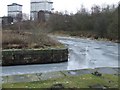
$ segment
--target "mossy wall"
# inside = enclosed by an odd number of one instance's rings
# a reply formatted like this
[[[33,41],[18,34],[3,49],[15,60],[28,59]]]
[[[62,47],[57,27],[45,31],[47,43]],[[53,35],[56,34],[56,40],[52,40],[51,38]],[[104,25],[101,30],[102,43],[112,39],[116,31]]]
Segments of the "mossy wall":
[[[42,64],[55,63],[68,61],[68,49],[51,49],[41,50],[37,49],[39,50],[3,50],[2,53],[2,66],[6,66],[17,65],[21,65],[36,64]]]

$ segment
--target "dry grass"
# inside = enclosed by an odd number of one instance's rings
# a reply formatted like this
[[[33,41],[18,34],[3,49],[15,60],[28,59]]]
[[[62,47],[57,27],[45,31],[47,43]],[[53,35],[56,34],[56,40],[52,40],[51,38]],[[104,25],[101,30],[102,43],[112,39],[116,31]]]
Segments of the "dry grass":
[[[9,31],[11,30],[7,31],[8,30],[2,32],[2,48],[5,49],[11,49],[16,48],[14,49],[29,48],[29,49],[36,48],[42,48],[51,47],[55,47],[61,45],[60,43],[52,39],[45,34],[41,33],[34,33],[30,32],[26,31],[28,32],[22,31]]]

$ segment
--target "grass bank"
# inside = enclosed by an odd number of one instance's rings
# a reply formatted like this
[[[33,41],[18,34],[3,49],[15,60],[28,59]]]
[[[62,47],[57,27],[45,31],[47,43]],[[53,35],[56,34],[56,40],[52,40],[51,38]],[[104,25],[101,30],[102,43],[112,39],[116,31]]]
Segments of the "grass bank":
[[[50,34],[54,35],[67,36],[77,37],[84,38],[89,38],[93,40],[107,41],[111,41],[114,42],[119,43],[119,40],[114,40],[116,39],[112,40],[114,39],[102,38],[98,37],[97,33],[95,33],[88,31],[90,32],[80,31],[61,31],[63,30],[59,31],[55,30],[57,31],[51,31]]]
[[[21,30],[23,31],[13,30],[4,30],[1,32],[0,33],[2,33],[2,48],[5,49],[26,49],[41,48],[55,47],[59,47],[63,46],[63,45],[55,40],[54,40],[47,36],[47,34],[40,32],[32,31],[34,32],[29,31],[25,31]]]
[[[55,79],[51,79],[47,80],[34,82],[18,83],[9,83],[1,85],[4,87],[2,88],[57,88],[55,87],[60,88],[118,88],[118,77],[117,75],[103,74],[101,75],[103,76],[97,76],[90,74],[85,74],[87,75],[73,76],[67,76],[60,78]]]

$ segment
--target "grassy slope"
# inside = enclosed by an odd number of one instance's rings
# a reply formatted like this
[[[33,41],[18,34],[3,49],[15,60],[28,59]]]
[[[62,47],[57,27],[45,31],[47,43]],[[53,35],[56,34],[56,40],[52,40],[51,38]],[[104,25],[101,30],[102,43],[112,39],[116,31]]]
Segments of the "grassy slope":
[[[33,31],[35,32],[25,31],[15,31],[5,30],[7,31],[3,31],[2,34],[2,45],[3,47],[1,48],[6,49],[14,49],[29,48],[29,49],[36,48],[41,48],[54,47],[58,47],[63,45],[58,42],[52,39],[45,34],[44,33]]]
[[[94,85],[98,84],[109,87],[110,88],[118,88],[118,76],[114,75],[104,74],[103,76],[99,77],[95,76],[91,74],[85,74],[87,75],[77,76],[71,76],[73,77],[69,76],[69,77],[67,76],[62,78],[52,79],[47,80],[43,81],[35,82],[24,83],[20,83],[10,84],[12,83],[8,84],[3,84],[3,88],[49,88],[54,84],[63,84],[65,88],[90,88],[88,87]]]

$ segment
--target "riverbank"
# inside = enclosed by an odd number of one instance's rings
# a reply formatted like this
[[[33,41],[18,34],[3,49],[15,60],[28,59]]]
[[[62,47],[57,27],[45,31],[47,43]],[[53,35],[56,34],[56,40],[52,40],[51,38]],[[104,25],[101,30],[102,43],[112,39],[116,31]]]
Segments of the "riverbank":
[[[3,77],[3,88],[56,88],[54,87],[63,88],[118,88],[119,85],[118,80],[120,74],[119,69],[120,68],[107,68],[107,67],[105,68],[88,69],[76,70],[62,71],[56,72],[40,73],[33,74],[21,75],[4,76]]]
[[[96,33],[92,33],[90,32],[88,33],[75,31],[70,32],[72,31],[54,31],[49,33],[50,35],[59,36],[68,37],[81,38],[88,39],[88,38],[92,40],[103,41],[110,41],[116,43],[120,43],[119,40],[115,40],[106,38],[103,38],[97,37]]]

